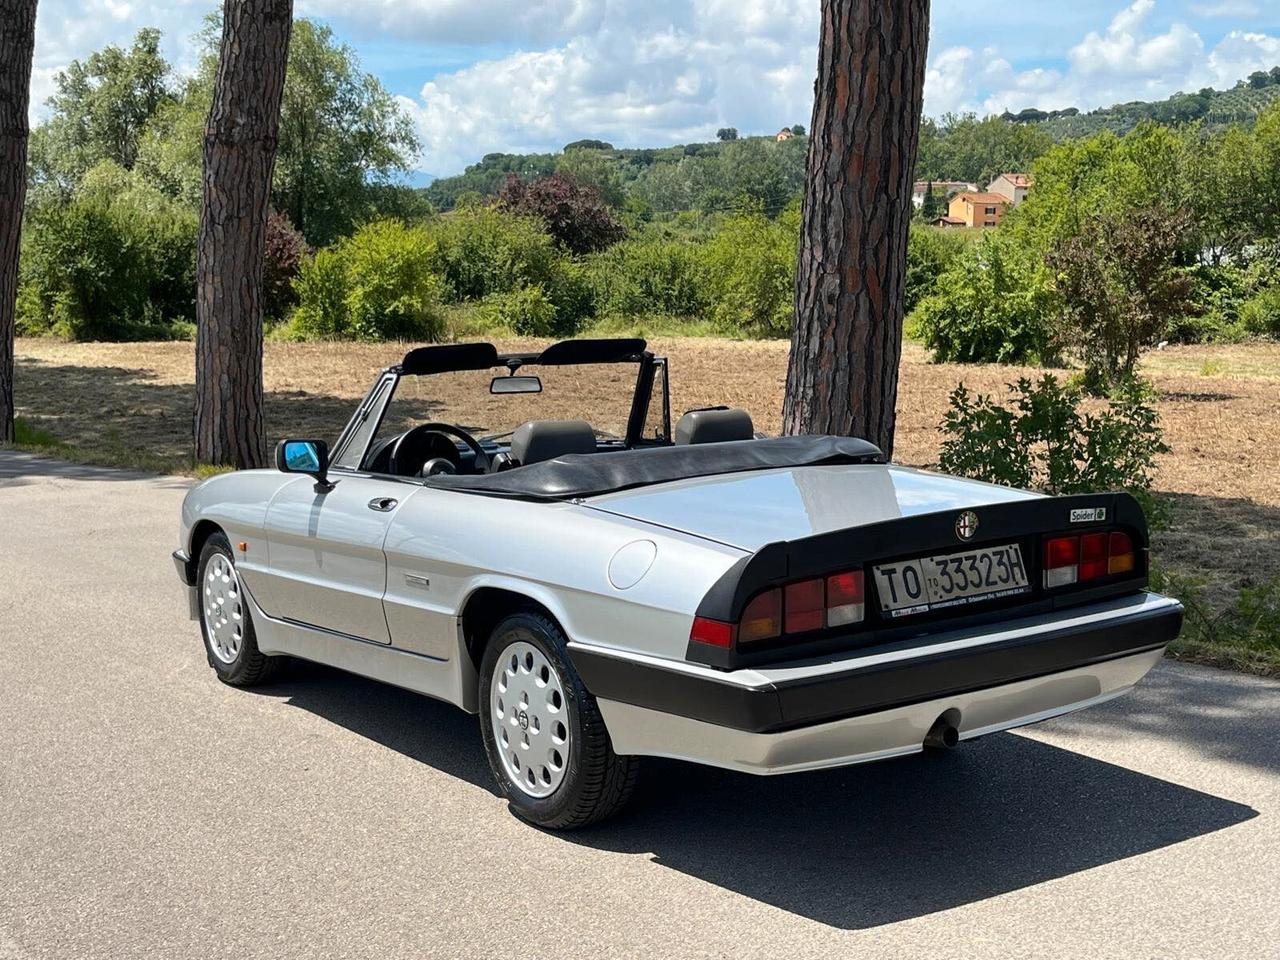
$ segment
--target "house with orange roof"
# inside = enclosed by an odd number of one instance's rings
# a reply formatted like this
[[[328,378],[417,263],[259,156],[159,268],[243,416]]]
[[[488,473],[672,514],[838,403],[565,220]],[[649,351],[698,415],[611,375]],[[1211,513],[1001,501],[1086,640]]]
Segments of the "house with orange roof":
[[[1002,173],[988,184],[987,192],[1001,195],[1014,205],[1019,204],[1025,200],[1033,184],[1031,176],[1025,173]]]
[[[948,206],[948,218],[952,221],[959,221],[966,227],[994,227],[999,225],[1005,210],[1012,202],[1003,195],[995,193],[964,191],[952,198]]]

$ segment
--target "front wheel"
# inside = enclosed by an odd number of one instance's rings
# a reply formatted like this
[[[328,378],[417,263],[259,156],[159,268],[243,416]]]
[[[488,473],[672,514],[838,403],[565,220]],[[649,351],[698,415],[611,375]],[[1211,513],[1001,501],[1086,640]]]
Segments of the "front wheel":
[[[547,829],[572,829],[598,822],[620,811],[633,793],[639,766],[638,758],[615,755],[595,699],[585,688],[567,656],[567,638],[553,620],[536,612],[520,612],[503,619],[492,632],[480,669],[479,694],[482,734],[490,766],[501,790],[518,816]]]
[[[267,682],[277,673],[281,658],[262,654],[258,648],[254,629],[229,541],[222,533],[214,533],[205,543],[199,559],[197,588],[200,592],[201,630],[209,663],[221,681],[234,686],[251,686]]]

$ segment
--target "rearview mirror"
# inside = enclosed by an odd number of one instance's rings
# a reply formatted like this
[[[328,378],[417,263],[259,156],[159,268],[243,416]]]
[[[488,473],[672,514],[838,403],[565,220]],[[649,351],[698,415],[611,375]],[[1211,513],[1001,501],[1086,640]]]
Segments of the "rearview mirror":
[[[511,376],[493,377],[490,389],[491,394],[511,394],[542,393],[542,385],[539,377],[535,376]]]
[[[282,472],[306,474],[315,478],[317,491],[331,489],[332,485],[327,481],[327,471],[329,464],[329,453],[326,441],[314,439],[285,439],[278,443],[275,453],[276,468]]]

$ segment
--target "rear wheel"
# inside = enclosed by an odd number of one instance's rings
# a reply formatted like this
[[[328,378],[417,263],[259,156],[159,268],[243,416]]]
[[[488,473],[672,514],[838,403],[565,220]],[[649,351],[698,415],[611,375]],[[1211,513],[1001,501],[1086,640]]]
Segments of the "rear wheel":
[[[209,537],[200,554],[197,588],[200,593],[200,624],[209,664],[223,682],[236,686],[250,686],[270,681],[278,669],[281,658],[264,655],[259,651],[251,618],[229,542],[223,533],[218,532]]]
[[[482,734],[491,769],[512,810],[522,818],[549,829],[571,829],[602,821],[622,808],[633,793],[639,766],[638,758],[615,755],[595,698],[586,690],[568,658],[564,634],[553,620],[533,611],[513,614],[499,623],[491,635],[480,669],[479,694]]]

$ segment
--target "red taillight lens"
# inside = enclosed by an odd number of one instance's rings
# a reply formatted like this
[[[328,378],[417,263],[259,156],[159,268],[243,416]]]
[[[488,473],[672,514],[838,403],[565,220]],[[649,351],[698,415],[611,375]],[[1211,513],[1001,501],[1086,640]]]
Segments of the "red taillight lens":
[[[1113,574],[1129,572],[1135,569],[1134,545],[1132,539],[1128,534],[1121,532],[1113,532],[1109,535],[1108,564],[1108,573]]]
[[[826,580],[826,622],[828,626],[837,626],[860,622],[864,619],[865,607],[864,576],[863,571],[854,571],[829,576]]]
[[[824,581],[820,579],[811,579],[786,585],[784,600],[784,628],[786,633],[796,633],[822,629],[825,624],[825,598]]]
[[[732,624],[702,617],[695,617],[693,623],[690,634],[691,641],[718,647],[727,648],[732,647],[734,628]]]
[[[1126,573],[1134,570],[1136,565],[1133,541],[1129,534],[1117,531],[1089,533],[1078,536],[1054,537],[1045,541],[1043,581],[1046,589],[1098,579],[1111,575]]]
[[[1104,533],[1092,533],[1083,535],[1080,539],[1080,553],[1079,580],[1084,581],[1098,578],[1107,575],[1108,566],[1107,551],[1108,535]]]
[[[782,609],[782,589],[774,588],[758,595],[749,602],[743,613],[738,626],[738,641],[743,642],[752,642],[778,637],[782,631],[781,615]]]

